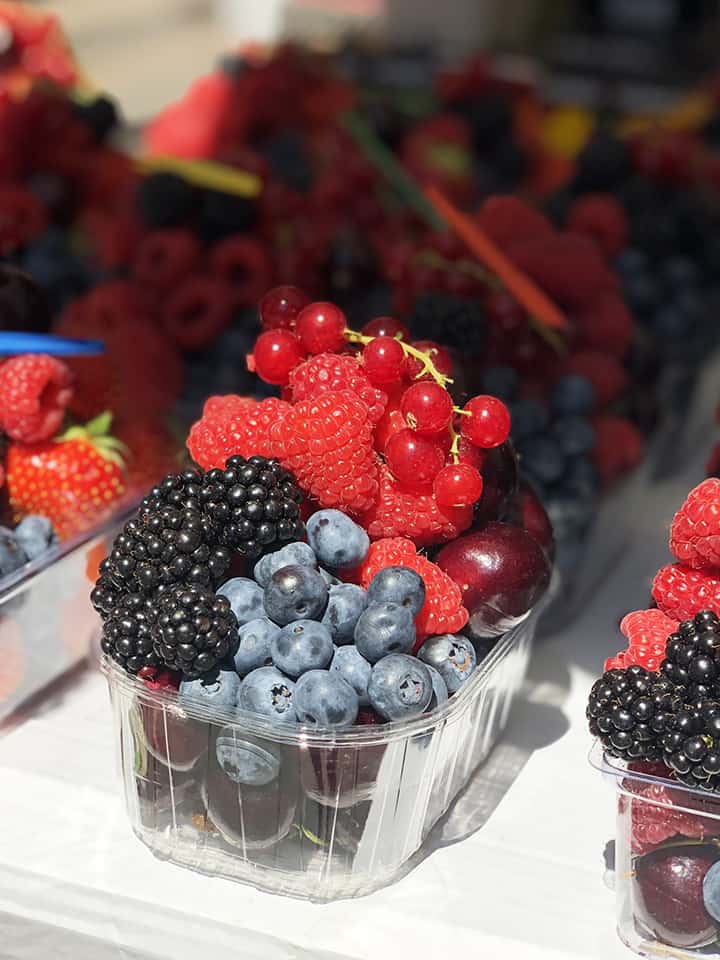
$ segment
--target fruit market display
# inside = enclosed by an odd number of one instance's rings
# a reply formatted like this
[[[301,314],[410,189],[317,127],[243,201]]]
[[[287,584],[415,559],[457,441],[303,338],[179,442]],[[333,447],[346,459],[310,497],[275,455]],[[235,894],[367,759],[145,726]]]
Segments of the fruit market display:
[[[599,739],[612,765],[621,761],[618,776],[621,831],[618,835],[620,895],[627,902],[620,923],[620,935],[637,950],[651,941],[677,948],[704,948],[720,940],[718,900],[720,817],[720,707],[718,703],[718,651],[720,647],[720,593],[717,517],[720,510],[720,481],[710,477],[693,490],[673,519],[669,545],[675,561],[659,570],[652,585],[653,608],[627,614],[620,626],[629,646],[607,661],[605,673],[592,687],[587,709],[590,732]]]

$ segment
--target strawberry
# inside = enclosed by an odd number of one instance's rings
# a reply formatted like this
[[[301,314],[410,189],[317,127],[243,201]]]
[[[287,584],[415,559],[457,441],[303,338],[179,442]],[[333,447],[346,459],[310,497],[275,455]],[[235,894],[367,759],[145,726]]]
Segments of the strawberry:
[[[115,505],[125,492],[124,471],[119,451],[122,445],[115,438],[108,436],[111,414],[104,413],[83,427],[73,427],[54,440],[31,445],[9,444],[6,465],[6,481],[9,503],[16,520],[27,514],[42,514],[50,519],[60,539],[65,540],[92,527]]]

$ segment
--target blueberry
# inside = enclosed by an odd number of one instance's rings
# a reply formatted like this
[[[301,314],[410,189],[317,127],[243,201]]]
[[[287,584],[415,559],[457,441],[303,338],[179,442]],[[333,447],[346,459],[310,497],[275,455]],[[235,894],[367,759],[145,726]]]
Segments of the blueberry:
[[[591,383],[584,377],[569,373],[558,380],[552,392],[552,408],[558,415],[569,414],[583,415],[592,411],[595,403],[595,391]]]
[[[589,453],[595,446],[596,438],[595,431],[592,425],[586,418],[578,416],[564,416],[553,422],[552,433],[559,443],[563,453],[569,456],[576,456]]]
[[[361,706],[369,705],[367,689],[371,674],[372,668],[371,664],[362,656],[354,645],[350,645],[337,648],[331,662],[330,671],[337,671],[354,690]]]
[[[720,923],[720,861],[716,861],[710,868],[705,875],[703,882],[703,899],[705,908],[712,918]]]
[[[494,366],[486,369],[482,375],[482,386],[485,393],[498,397],[507,403],[513,400],[517,392],[520,380],[519,375],[515,369],[509,366]]]
[[[432,710],[445,703],[449,698],[448,688],[443,678],[437,669],[429,663],[424,663],[431,677],[433,693],[427,709]]]
[[[415,658],[404,654],[391,654],[378,661],[373,668],[368,690],[370,702],[374,709],[387,720],[396,720],[405,719],[423,712],[428,706],[434,693],[431,676],[425,665]]]
[[[455,693],[470,677],[474,671],[477,664],[475,650],[470,640],[460,635],[445,634],[431,637],[425,642],[418,652],[417,657],[427,664],[436,668],[445,682],[449,694]]]
[[[58,542],[57,537],[50,520],[46,516],[30,514],[24,517],[15,529],[14,534],[16,539],[26,556],[30,560],[42,555],[52,546]]]
[[[355,642],[360,653],[371,663],[375,663],[389,654],[409,652],[412,648],[416,637],[413,613],[409,608],[392,602],[370,604],[359,618],[354,633]]]
[[[544,432],[547,427],[549,420],[548,412],[542,404],[534,400],[524,399],[511,404],[512,433],[513,439],[518,440]]]
[[[591,497],[598,491],[600,484],[600,479],[595,467],[585,456],[574,457],[567,462],[562,481],[562,489],[571,496]]]
[[[664,306],[653,315],[652,325],[656,335],[664,340],[673,341],[681,340],[691,333],[693,324],[691,315],[682,310],[677,303],[671,302]]]
[[[368,594],[359,586],[348,583],[340,583],[330,586],[328,594],[328,603],[321,622],[328,628],[334,642],[339,645],[352,643],[357,622],[368,603]]]
[[[523,441],[520,446],[522,467],[532,476],[542,483],[551,483],[559,479],[563,475],[565,464],[565,456],[561,447],[557,440],[550,435],[540,435]]]
[[[369,548],[369,537],[364,529],[339,510],[327,509],[318,511],[311,516],[306,524],[308,540],[320,563],[333,568],[353,567],[359,564],[366,558]]]
[[[669,258],[662,263],[660,270],[663,281],[673,290],[682,289],[698,286],[701,281],[701,272],[699,267],[691,257],[682,254],[678,254]]]
[[[263,590],[255,581],[244,577],[239,577],[228,580],[217,590],[218,594],[226,597],[230,603],[233,612],[240,626],[253,620],[265,617]]]
[[[217,668],[197,679],[181,681],[179,689],[179,699],[189,704],[200,702],[209,706],[230,710],[235,708],[237,701],[240,684],[240,680],[235,670],[229,669]]]
[[[328,587],[339,585],[342,581],[323,567],[318,567],[319,572]]]
[[[27,560],[25,553],[15,537],[14,532],[4,527],[0,527],[0,575],[4,576],[9,574],[20,568]]]
[[[418,615],[425,601],[425,585],[421,576],[414,570],[401,566],[390,566],[380,570],[373,578],[368,587],[367,595],[370,603],[392,602],[408,608],[414,617]]]
[[[294,706],[295,683],[272,666],[258,668],[247,675],[241,684],[237,701],[238,708],[269,717],[280,722],[294,722],[296,718]]]
[[[265,588],[264,595],[265,610],[270,619],[282,626],[299,619],[320,619],[327,604],[328,588],[320,572],[307,567],[295,564],[284,567],[274,572]]]
[[[271,652],[274,665],[289,677],[296,678],[307,671],[327,667],[333,657],[333,644],[329,629],[322,624],[312,620],[296,620],[283,627],[273,639],[271,645]]]
[[[260,667],[272,665],[271,643],[280,631],[280,628],[265,617],[249,621],[241,626],[238,631],[239,645],[234,658],[235,669],[241,677]]]
[[[231,726],[225,726],[218,733],[215,746],[218,765],[229,779],[235,783],[247,786],[266,786],[278,777],[281,765],[281,755],[276,746],[266,739],[252,738],[246,735],[240,736],[238,730]]]
[[[359,704],[357,694],[337,671],[311,670],[301,676],[296,685],[295,694],[295,710],[300,723],[321,727],[345,727],[353,724],[357,716]]]
[[[306,543],[300,541],[287,544],[277,551],[265,555],[255,565],[253,575],[256,581],[264,588],[269,581],[273,573],[286,566],[297,565],[317,568],[317,560],[311,547]]]
[[[652,276],[640,273],[623,279],[623,292],[628,304],[635,313],[642,317],[648,318],[658,306],[661,299],[661,291],[658,283]]]
[[[645,272],[649,266],[649,262],[646,252],[636,247],[629,247],[622,250],[615,260],[616,268],[623,278]]]

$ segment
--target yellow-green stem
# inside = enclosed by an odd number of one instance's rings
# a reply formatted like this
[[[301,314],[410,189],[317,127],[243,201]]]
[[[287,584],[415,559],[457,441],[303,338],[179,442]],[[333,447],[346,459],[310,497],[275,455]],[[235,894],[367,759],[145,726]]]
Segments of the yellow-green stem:
[[[399,336],[394,338],[401,346],[405,355],[417,359],[422,365],[421,369],[416,376],[416,380],[422,378],[427,372],[437,384],[444,388],[453,382],[452,378],[448,377],[440,372],[435,366],[429,354],[422,351],[404,341]],[[349,342],[366,345],[373,341],[375,337],[367,336],[350,329],[345,329],[345,337]]]

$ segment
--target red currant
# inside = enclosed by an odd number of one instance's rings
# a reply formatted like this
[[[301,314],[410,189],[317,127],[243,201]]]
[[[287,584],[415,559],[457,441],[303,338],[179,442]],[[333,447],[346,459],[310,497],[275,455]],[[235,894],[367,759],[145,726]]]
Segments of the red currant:
[[[395,382],[402,377],[406,364],[405,354],[399,342],[391,337],[377,337],[365,346],[363,353],[363,361],[366,375],[375,386],[381,386]]]
[[[489,449],[501,445],[509,437],[511,422],[509,410],[502,401],[495,397],[487,395],[483,395],[472,398],[465,404],[464,409],[470,416],[461,416],[461,433],[472,443],[484,449]]]
[[[425,436],[430,436],[446,430],[452,419],[453,413],[453,402],[447,390],[432,381],[423,381],[412,385],[404,393],[401,402],[401,409],[407,424],[419,434]]]
[[[439,505],[447,507],[457,507],[468,506],[475,503],[481,496],[483,488],[483,479],[477,469],[467,464],[458,463],[443,467],[434,478],[433,485],[433,490],[435,498]]]
[[[399,337],[407,342],[410,340],[410,331],[401,321],[389,316],[383,316],[372,319],[362,327],[361,331],[365,336],[380,337]]]
[[[431,482],[443,466],[445,457],[441,447],[427,438],[418,435],[414,430],[402,429],[389,438],[385,447],[385,455],[388,466],[396,478],[402,482],[415,485]]]
[[[297,315],[309,302],[310,298],[300,289],[294,286],[283,285],[274,288],[267,292],[260,302],[259,308],[261,325],[264,330],[268,330],[281,328],[294,330]]]
[[[384,454],[388,439],[399,431],[404,429],[406,425],[402,412],[398,407],[388,404],[381,418],[376,425],[375,429],[374,440],[375,449]]]
[[[458,440],[457,451],[457,456],[460,463],[464,463],[470,465],[478,470],[482,469],[486,456],[486,452],[473,444],[461,435]]]
[[[290,371],[304,359],[304,354],[298,340],[290,331],[282,329],[276,329],[264,332],[257,338],[254,348],[254,360],[255,370],[260,378],[269,384],[282,385],[288,384]]]
[[[412,346],[421,352],[428,355],[437,371],[447,377],[452,377],[453,363],[451,355],[445,348],[430,340],[413,341]],[[432,378],[431,374],[423,369],[422,362],[416,357],[409,355],[407,361],[406,376],[411,380],[427,380]]]
[[[344,344],[344,334],[347,324],[345,314],[335,305],[329,302],[318,301],[310,304],[302,309],[296,318],[295,331],[305,349],[311,354],[330,353],[336,352]]]

